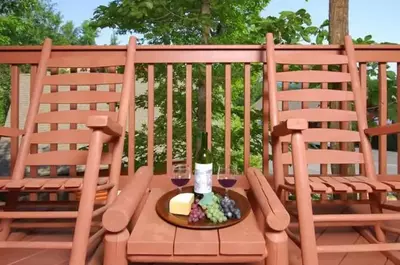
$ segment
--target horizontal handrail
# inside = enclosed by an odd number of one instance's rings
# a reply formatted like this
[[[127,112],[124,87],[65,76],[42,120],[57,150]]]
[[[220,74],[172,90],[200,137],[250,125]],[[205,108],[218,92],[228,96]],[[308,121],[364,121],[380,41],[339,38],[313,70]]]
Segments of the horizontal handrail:
[[[146,50],[265,50],[265,45],[137,45],[137,51]],[[54,45],[51,50],[54,51],[60,50],[65,51],[90,50],[103,51],[126,51],[126,45],[120,45],[96,46],[88,45]],[[276,45],[275,47],[278,51],[281,50],[333,50],[342,49],[343,45],[295,45]],[[396,44],[359,44],[354,46],[356,51],[359,50],[400,50],[400,45]],[[0,52],[5,51],[41,51],[42,45],[32,45],[30,46],[0,46]]]
[[[265,53],[265,45],[139,45],[137,49],[135,59],[137,63],[223,63],[246,62],[252,63],[261,62],[266,62]],[[388,45],[355,45],[356,55],[356,60],[360,62],[400,62],[400,45]],[[41,46],[0,46],[0,64],[38,64],[40,56]],[[66,52],[75,53],[115,53],[116,56],[119,53],[126,52],[126,46],[74,46],[53,46],[53,57],[64,56]],[[315,51],[336,53],[342,50],[342,45],[276,45],[277,52],[315,52]]]

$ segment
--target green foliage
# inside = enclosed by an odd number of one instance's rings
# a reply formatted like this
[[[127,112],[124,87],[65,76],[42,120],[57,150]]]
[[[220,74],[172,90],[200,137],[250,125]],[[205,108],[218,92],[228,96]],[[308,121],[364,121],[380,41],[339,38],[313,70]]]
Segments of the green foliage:
[[[116,29],[118,34],[133,32],[143,35],[139,43],[158,44],[257,44],[265,42],[265,32],[273,32],[276,38],[275,43],[295,44],[303,41],[308,42],[321,30],[317,27],[313,26],[310,15],[302,8],[296,12],[287,11],[281,12],[278,17],[270,16],[264,18],[260,16],[260,12],[268,5],[269,0],[260,1],[242,0],[178,1],[174,0],[134,1],[114,0],[106,6],[99,6],[95,11],[92,22],[94,26],[102,28],[108,27]],[[232,73],[231,150],[232,164],[243,171],[243,164],[244,80],[244,64],[232,64]],[[224,165],[224,141],[225,137],[224,92],[225,72],[223,64],[212,64],[212,149],[215,162],[220,165]],[[186,157],[185,118],[185,64],[174,64],[173,69],[173,106],[174,110],[173,125],[173,137],[174,141],[173,154],[175,158],[182,158]],[[166,65],[158,64],[155,68],[155,104],[160,113],[155,122],[155,155],[156,171],[165,171],[166,144]],[[261,110],[254,105],[262,99],[262,83],[263,77],[261,64],[251,64],[251,166],[262,167],[262,141]],[[198,132],[197,122],[200,114],[198,97],[205,80],[204,65],[200,64],[193,64],[192,121],[194,136],[192,146],[195,151],[195,143]],[[136,131],[135,168],[147,163],[147,128],[144,126]],[[136,108],[147,108],[147,94],[136,97]],[[146,65],[139,65],[137,72],[138,80],[147,81]]]
[[[47,0],[4,0],[0,2],[0,45],[41,45],[46,37],[52,38],[54,45],[94,45],[98,34],[98,30],[92,27],[88,21],[84,21],[80,27],[75,27],[72,21],[63,22],[61,14],[55,10],[51,1]],[[0,125],[4,124],[10,102],[10,71],[8,65],[0,65]],[[23,72],[27,71],[28,67],[22,65],[21,70]]]
[[[93,45],[98,34],[98,30],[91,27],[88,21],[84,21],[80,27],[76,28],[70,20],[64,23],[61,14],[54,9],[54,4],[48,0],[8,0],[0,2],[0,45],[36,45],[41,44],[46,37],[52,38],[54,44],[84,44]]]

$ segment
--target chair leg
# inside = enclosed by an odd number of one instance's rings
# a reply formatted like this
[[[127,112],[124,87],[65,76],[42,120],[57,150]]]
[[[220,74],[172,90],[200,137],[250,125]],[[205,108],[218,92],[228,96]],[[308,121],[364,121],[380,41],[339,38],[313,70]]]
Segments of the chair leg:
[[[105,235],[104,242],[104,261],[103,265],[128,265],[127,256],[127,242],[129,238],[129,233],[127,229],[126,229],[118,233],[110,233]]]
[[[265,234],[266,242],[268,253],[268,255],[266,259],[266,265],[288,265],[289,263],[288,241],[288,237],[286,233],[284,231],[282,232],[270,232],[268,230]]]
[[[313,212],[311,198],[311,190],[309,185],[308,172],[305,149],[305,145],[303,137],[301,133],[296,132],[292,134],[292,146],[293,150],[292,153],[294,172],[295,180],[296,202],[298,213],[298,218],[300,231],[300,235],[302,259],[304,265],[318,265],[318,257],[315,233],[315,228],[313,218]]]
[[[8,240],[7,239],[11,231],[11,227],[12,219],[4,219],[0,220],[0,241]],[[4,207],[5,212],[6,211],[15,209],[19,194],[18,192],[9,192],[6,197],[6,203]]]
[[[0,223],[0,241],[5,241],[8,237],[10,233],[10,231],[11,219],[2,219]]]
[[[69,265],[84,265],[86,260],[88,246],[93,215],[95,200],[98,177],[100,167],[100,163],[102,151],[102,131],[93,131],[89,146],[90,150],[87,160],[87,167],[85,171],[83,185],[82,194],[80,200],[78,214],[74,232],[73,243]]]
[[[383,213],[380,200],[380,194],[372,193],[370,195],[371,204],[370,202],[370,209],[372,213],[381,214]],[[378,224],[374,225],[374,228],[377,240],[381,242],[386,242],[386,236],[384,231],[382,230],[381,225],[379,222]]]

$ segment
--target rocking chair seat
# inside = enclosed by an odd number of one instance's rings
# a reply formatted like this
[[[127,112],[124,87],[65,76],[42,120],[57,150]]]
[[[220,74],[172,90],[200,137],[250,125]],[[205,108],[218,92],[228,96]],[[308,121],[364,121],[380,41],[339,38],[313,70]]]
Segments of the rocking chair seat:
[[[4,179],[0,180],[0,192],[4,192],[12,190],[19,190],[29,192],[34,192],[67,191],[75,191],[83,189],[83,178],[77,178],[79,177],[71,178],[53,178],[49,177],[47,178],[25,178],[21,180]],[[109,181],[108,177],[99,177],[97,184],[98,185],[97,190],[107,190],[113,187],[113,186]]]
[[[317,193],[331,193],[335,192],[356,193],[365,192],[369,193],[374,192],[385,192],[396,191],[400,190],[400,182],[394,181],[384,181],[372,180],[364,176],[352,176],[340,177],[317,176],[309,178],[309,185],[312,192]],[[295,189],[295,181],[294,177],[285,177],[285,189]]]
[[[230,261],[253,262],[261,261],[267,256],[266,243],[263,235],[258,227],[253,211],[241,222],[235,225],[225,228],[212,230],[196,230],[177,227],[166,222],[159,217],[155,210],[155,206],[158,198],[165,194],[166,190],[153,188],[150,192],[141,213],[134,226],[127,243],[127,251],[128,259],[133,262],[148,262],[157,260],[157,262],[181,262],[188,261],[196,263],[205,261],[213,263],[230,260]],[[238,192],[245,194],[244,189],[237,189]]]

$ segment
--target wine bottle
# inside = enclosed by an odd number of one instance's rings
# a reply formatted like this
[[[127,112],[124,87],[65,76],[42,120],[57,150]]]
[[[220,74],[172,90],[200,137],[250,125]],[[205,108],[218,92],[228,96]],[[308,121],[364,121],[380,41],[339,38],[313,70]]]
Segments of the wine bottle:
[[[197,198],[202,198],[206,194],[212,192],[212,171],[213,165],[212,160],[212,156],[211,152],[207,149],[207,144],[208,132],[201,132],[201,145],[195,159],[195,175],[194,192]]]

